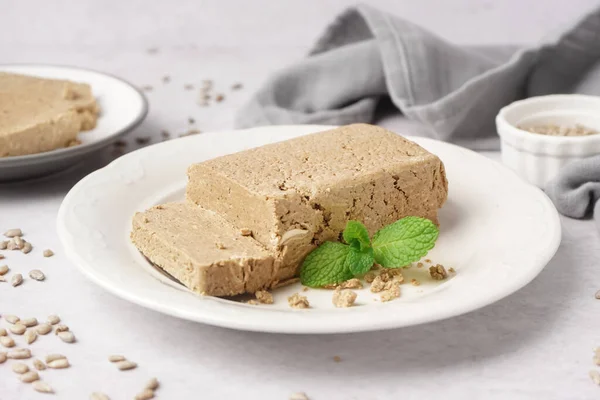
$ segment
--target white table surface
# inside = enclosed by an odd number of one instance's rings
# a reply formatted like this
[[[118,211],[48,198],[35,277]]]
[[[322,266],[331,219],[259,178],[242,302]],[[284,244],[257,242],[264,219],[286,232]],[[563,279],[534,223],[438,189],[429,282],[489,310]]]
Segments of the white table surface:
[[[293,392],[305,391],[312,400],[347,399],[592,399],[600,397],[600,390],[588,378],[593,347],[600,345],[600,301],[593,298],[600,284],[597,262],[600,257],[600,241],[592,223],[563,218],[563,242],[555,258],[529,286],[498,303],[461,317],[427,325],[375,333],[322,336],[293,336],[238,332],[178,320],[129,304],[87,281],[63,255],[55,230],[55,217],[63,196],[78,179],[112,159],[109,149],[73,171],[48,179],[0,186],[0,231],[20,226],[35,247],[33,253],[3,252],[12,271],[26,273],[34,267],[44,270],[48,279],[42,283],[29,280],[16,289],[0,283],[0,312],[42,318],[57,312],[79,339],[70,346],[51,336],[41,338],[30,346],[38,358],[54,352],[67,354],[73,366],[69,370],[43,371],[41,376],[55,388],[57,399],[86,399],[93,390],[105,391],[113,399],[131,399],[153,375],[162,383],[157,395],[161,399],[288,399]],[[178,134],[190,128],[186,118],[194,117],[200,130],[230,129],[235,111],[272,71],[301,57],[333,16],[353,2],[344,0],[179,1],[175,6],[156,1],[30,1],[2,2],[0,14],[0,63],[34,62],[76,65],[114,73],[138,85],[152,85],[155,89],[148,94],[151,110],[144,125],[128,136],[130,150],[136,147],[133,137],[149,135],[158,142],[161,128]],[[593,0],[512,1],[464,0],[449,2],[443,0],[411,1],[378,0],[372,4],[395,11],[455,42],[469,44],[499,44],[532,43],[560,28],[594,4]],[[18,380],[7,364],[0,366],[0,400],[45,398]],[[195,104],[196,91],[183,91],[184,83],[199,84],[204,79],[213,79],[217,90],[226,94],[225,102],[203,109]],[[107,362],[108,354],[121,353],[140,364],[135,371],[121,372]],[[410,135],[421,128],[396,118],[388,118],[383,124]],[[235,82],[243,82],[244,89],[233,94],[228,87]],[[48,247],[57,254],[45,260],[40,253]],[[172,77],[169,85],[160,83],[163,75]],[[154,56],[145,51],[154,46],[160,50]],[[337,355],[343,359],[337,364],[332,358]]]

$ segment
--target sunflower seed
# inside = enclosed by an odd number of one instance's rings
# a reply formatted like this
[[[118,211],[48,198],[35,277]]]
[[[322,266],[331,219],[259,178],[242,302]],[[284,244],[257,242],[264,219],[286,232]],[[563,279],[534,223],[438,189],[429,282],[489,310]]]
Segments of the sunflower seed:
[[[47,317],[47,322],[52,325],[54,325],[60,322],[60,317],[56,315],[51,315]]]
[[[6,356],[10,359],[27,359],[31,358],[31,353],[29,349],[18,349],[10,351],[9,351]]]
[[[30,371],[26,373],[25,372],[22,376],[21,374],[20,380],[25,383],[31,383],[40,379],[39,376],[39,374],[35,371]]]
[[[20,321],[20,319],[18,316],[12,315],[4,315],[4,319],[11,324],[14,324]]]
[[[24,246],[25,243],[23,239],[19,236],[12,237],[13,247],[14,245],[13,250],[22,250]],[[10,247],[10,242],[9,245]]]
[[[34,342],[37,338],[37,334],[35,330],[30,329],[25,332],[24,337],[28,345]]]
[[[54,253],[51,249],[47,249],[43,251],[43,256],[46,257],[51,257],[55,254]]]
[[[154,398],[154,391],[149,389],[146,389],[144,390],[136,395],[135,395],[134,399],[137,400],[149,400]]]
[[[10,326],[9,329],[12,333],[17,335],[21,335],[25,332],[26,328],[24,325],[19,322],[15,324]]]
[[[50,324],[46,323],[41,323],[35,328],[37,333],[41,335],[45,335],[52,331],[52,327]]]
[[[117,364],[116,364],[118,369],[123,371],[133,369],[137,367],[137,364],[131,361],[125,360],[123,361],[117,362]]]
[[[61,354],[51,354],[45,357],[46,364],[48,364],[53,361],[61,359],[66,359],[66,356],[65,356]]]
[[[14,237],[19,236],[19,237],[23,235],[21,229],[17,229],[11,229],[7,230],[4,234],[5,237],[13,238]]]
[[[7,354],[4,352],[0,352],[0,364],[4,363],[7,359]]]
[[[7,336],[0,336],[0,344],[5,347],[8,348],[14,347],[15,346],[15,342],[14,341],[11,337]]]
[[[108,359],[109,361],[114,363],[115,362],[125,361],[127,359],[124,356],[120,355],[110,355]]]
[[[0,275],[0,282],[6,282],[6,277],[2,275]]]
[[[46,365],[50,368],[55,369],[62,369],[67,368],[70,366],[69,362],[66,358],[62,358],[50,362]]]
[[[73,343],[77,340],[76,339],[73,333],[69,331],[64,331],[66,332],[60,332],[59,331],[58,336],[63,342],[68,343]]]
[[[6,250],[8,246],[8,242],[10,241],[5,240],[4,241],[0,241],[0,250]]]
[[[37,319],[35,318],[26,318],[21,320],[18,322],[27,327],[32,327],[37,325],[38,323]]]
[[[69,331],[69,327],[63,324],[60,324],[56,326],[55,330],[55,334],[58,335],[60,332],[64,332]]]
[[[32,246],[29,242],[25,241],[24,240],[24,244],[22,249],[21,250],[24,254],[28,254],[29,253],[32,251]]]
[[[157,378],[153,377],[155,378],[150,379],[145,386],[145,389],[154,390],[155,390],[159,387],[159,383],[157,379]]]
[[[106,395],[102,393],[98,392],[91,393],[90,400],[110,400],[110,398]]]
[[[29,273],[30,278],[35,280],[37,281],[41,281],[45,280],[45,276],[43,272],[37,269],[33,269],[35,270],[31,270]]]
[[[7,265],[3,265],[1,266],[0,267],[0,275],[4,275],[9,271],[9,267]]]
[[[33,366],[39,371],[44,370],[46,369],[46,365],[40,360],[38,359],[34,359],[33,362]]]
[[[0,328],[0,336],[7,336],[7,332],[6,329],[2,328]]]
[[[54,393],[53,389],[46,383],[40,380],[39,380],[32,382],[32,387],[37,391],[41,393]]]
[[[12,365],[12,371],[18,374],[23,374],[29,371],[29,367],[26,364],[17,362]]]
[[[305,393],[299,392],[300,393],[295,393],[290,396],[289,400],[309,400]]]
[[[14,287],[16,287],[23,283],[23,276],[20,274],[14,274],[11,279],[11,285]]]

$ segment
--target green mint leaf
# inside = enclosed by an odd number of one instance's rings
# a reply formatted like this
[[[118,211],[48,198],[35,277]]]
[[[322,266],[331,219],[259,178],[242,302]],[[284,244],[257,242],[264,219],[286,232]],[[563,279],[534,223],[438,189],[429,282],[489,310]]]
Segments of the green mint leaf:
[[[366,228],[360,221],[349,220],[343,233],[343,238],[346,243],[350,244],[354,240],[358,240],[361,246],[361,250],[365,250],[365,249],[370,247],[371,245],[368,232]]]
[[[342,282],[352,278],[353,276],[346,263],[346,259],[350,251],[350,247],[341,243],[333,242],[324,242],[307,256],[303,262],[300,274],[301,283],[310,287],[320,287],[324,285]]]
[[[370,270],[374,263],[374,255],[373,248],[369,247],[361,252],[358,240],[354,239],[353,241],[353,245],[350,246],[350,250],[346,258],[346,265],[350,272],[354,275],[358,275],[366,273]]]
[[[374,235],[373,240],[374,257],[376,262],[387,268],[394,268],[401,267],[418,260],[427,254],[428,251],[432,249],[439,234],[437,226],[431,221],[427,219],[416,217],[406,217],[381,229]]]

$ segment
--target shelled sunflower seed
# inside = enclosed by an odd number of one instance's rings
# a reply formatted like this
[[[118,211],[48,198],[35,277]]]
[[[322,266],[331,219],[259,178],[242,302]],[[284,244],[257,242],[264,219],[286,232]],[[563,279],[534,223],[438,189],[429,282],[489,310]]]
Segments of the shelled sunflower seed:
[[[0,336],[0,345],[1,345],[7,348],[11,348],[15,346],[15,342],[14,341],[11,337],[7,336]]]
[[[7,230],[4,234],[5,237],[12,238],[18,236],[23,236],[21,229],[15,228],[16,229],[11,229]]]
[[[42,323],[35,327],[37,333],[40,335],[45,335],[52,331],[52,327],[50,324],[46,323]]]
[[[31,351],[28,349],[17,349],[7,352],[7,357],[10,359],[27,359],[31,358]]]
[[[42,361],[38,359],[34,359],[33,362],[33,367],[39,371],[47,369],[46,368],[46,366]]]
[[[63,331],[65,332],[60,332],[59,331],[58,336],[63,342],[68,343],[73,343],[77,340],[76,339],[73,333],[69,331]]]
[[[29,371],[20,376],[20,380],[25,383],[31,383],[40,379],[39,374],[35,371]]]
[[[51,315],[47,317],[47,322],[52,325],[58,324],[60,321],[60,317],[56,315]]]
[[[43,257],[51,257],[55,254],[54,253],[51,249],[47,249],[43,251]]]
[[[0,352],[0,364],[2,364],[7,361],[7,356],[6,352]]]
[[[29,371],[29,367],[26,364],[18,362],[17,363],[13,363],[11,367],[13,372],[17,373],[18,374],[23,374]]]
[[[19,322],[15,324],[10,326],[9,328],[10,332],[17,335],[21,335],[25,333],[26,329],[25,325],[24,325]]]
[[[23,280],[23,276],[20,274],[14,274],[11,279],[11,285],[14,287],[16,287],[22,284]]]
[[[27,254],[31,252],[33,248],[30,242],[25,241],[22,249],[20,250],[25,254]]]
[[[134,399],[137,400],[149,400],[154,398],[155,397],[154,392],[153,390],[145,389],[143,391],[135,395]]]
[[[45,274],[40,270],[36,269],[29,271],[29,277],[37,281],[44,281],[45,279]]]
[[[56,354],[50,354],[45,357],[46,364],[48,364],[53,361],[61,359],[66,359],[66,355],[65,357],[64,355],[55,353]]]
[[[110,355],[108,358],[109,361],[113,363],[116,362],[125,361],[126,359],[124,356],[120,355]]]
[[[0,275],[6,275],[4,274],[8,273],[9,269],[8,265],[4,265],[0,266]]]
[[[47,363],[47,366],[52,369],[63,369],[67,368],[71,365],[70,364],[67,358],[59,358],[61,359],[54,360]]]
[[[128,360],[124,360],[116,363],[118,369],[122,371],[129,370],[133,369],[137,367],[137,364],[134,362]]]
[[[20,320],[19,323],[20,323],[26,327],[32,327],[37,325],[38,323],[37,319],[32,317],[30,318],[25,318]]]
[[[51,386],[44,382],[40,380],[39,380],[32,382],[32,386],[37,392],[44,393],[54,393],[54,391]]]
[[[20,319],[18,316],[12,315],[4,315],[4,319],[11,324],[14,324],[20,321]]]

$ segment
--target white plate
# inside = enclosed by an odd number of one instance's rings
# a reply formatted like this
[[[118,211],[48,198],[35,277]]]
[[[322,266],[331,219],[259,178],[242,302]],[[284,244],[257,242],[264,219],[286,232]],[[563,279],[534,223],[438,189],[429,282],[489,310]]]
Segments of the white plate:
[[[505,167],[471,151],[450,144],[422,138],[411,138],[440,157],[445,164],[450,188],[448,202],[440,212],[441,232],[436,247],[427,257],[457,270],[456,276],[446,281],[431,281],[425,268],[412,268],[404,272],[409,281],[413,276],[421,282],[420,286],[402,285],[402,298],[386,303],[377,302],[378,296],[365,289],[358,292],[358,306],[346,309],[335,309],[331,303],[332,291],[311,289],[305,293],[311,303],[312,309],[298,310],[289,308],[286,297],[300,290],[300,284],[275,290],[275,305],[253,306],[225,299],[196,296],[152,267],[129,241],[132,214],[155,204],[183,198],[187,168],[190,164],[222,155],[326,129],[321,126],[282,126],[238,131],[207,133],[157,144],[125,155],[80,181],[67,195],[58,213],[58,232],[69,258],[92,280],[118,296],[146,307],[184,319],[243,330],[290,333],[332,333],[376,330],[401,327],[443,319],[465,313],[492,303],[518,290],[529,282],[541,271],[557,250],[561,238],[558,213],[542,191],[526,183]]]
[[[10,72],[45,78],[64,79],[89,84],[100,106],[101,112],[96,128],[90,131],[80,133],[78,137],[81,141],[81,145],[35,154],[0,158],[0,181],[14,180],[49,174],[66,168],[77,162],[90,153],[106,146],[141,123],[148,112],[147,102],[143,94],[132,85],[118,78],[98,72],[79,68],[43,65],[0,65],[0,72]]]

